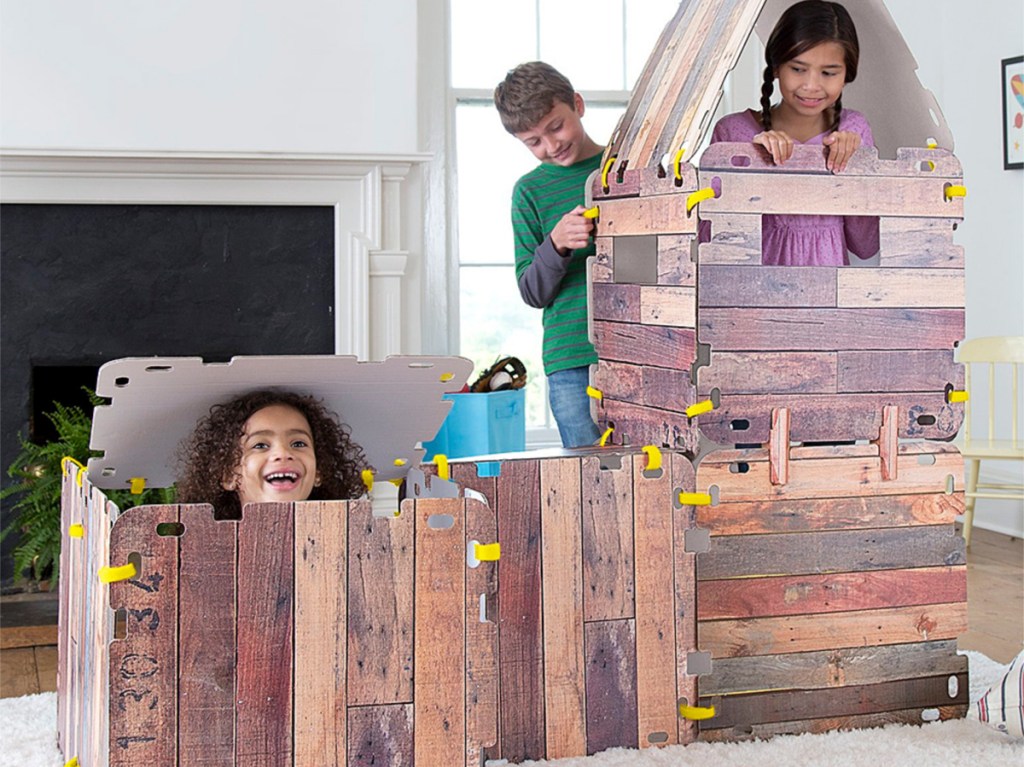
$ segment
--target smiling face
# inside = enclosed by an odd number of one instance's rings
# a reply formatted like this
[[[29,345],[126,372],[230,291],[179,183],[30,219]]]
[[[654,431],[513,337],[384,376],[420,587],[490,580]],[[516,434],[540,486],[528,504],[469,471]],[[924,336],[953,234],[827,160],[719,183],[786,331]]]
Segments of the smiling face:
[[[319,482],[311,429],[305,415],[288,405],[276,404],[262,408],[251,415],[245,424],[241,440],[242,458],[233,476],[225,479],[222,486],[227,490],[237,492],[241,506],[251,502],[282,502],[306,500]]]
[[[785,62],[775,70],[783,102],[778,109],[788,111],[791,118],[802,120],[819,117],[823,120],[825,111],[834,104],[841,94],[845,84],[847,71],[843,46],[835,42],[827,42],[818,45]]]
[[[574,103],[570,105],[558,100],[554,106],[532,129],[514,134],[531,152],[540,162],[566,167],[573,165],[579,160],[587,158],[586,152],[591,152],[591,142],[584,129],[581,121],[584,111],[584,103],[580,94],[575,94]]]

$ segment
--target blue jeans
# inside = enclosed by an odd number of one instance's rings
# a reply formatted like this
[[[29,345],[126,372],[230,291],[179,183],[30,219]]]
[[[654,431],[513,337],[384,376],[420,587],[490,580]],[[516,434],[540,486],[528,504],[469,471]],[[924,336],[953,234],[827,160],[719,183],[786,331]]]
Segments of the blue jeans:
[[[590,399],[586,392],[589,381],[589,366],[582,366],[555,372],[548,375],[549,401],[551,409],[557,424],[563,447],[569,448],[593,445],[600,439],[601,434],[590,413]]]

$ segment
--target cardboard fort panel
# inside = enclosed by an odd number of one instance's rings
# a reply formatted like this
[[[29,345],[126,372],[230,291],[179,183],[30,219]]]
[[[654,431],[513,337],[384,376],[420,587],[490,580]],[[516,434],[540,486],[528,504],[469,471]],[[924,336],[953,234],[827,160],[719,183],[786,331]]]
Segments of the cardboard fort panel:
[[[696,454],[698,439],[696,425],[684,414],[697,400],[691,372],[697,357],[697,271],[691,253],[697,222],[696,212],[686,213],[686,194],[677,194],[672,182],[659,177],[655,170],[626,171],[612,198],[603,195],[600,178],[593,180],[592,199],[600,204],[595,233],[597,252],[590,265],[590,334],[599,358],[591,376],[593,387],[601,393],[591,410],[602,431],[610,429],[609,444],[640,446],[650,444]],[[696,188],[696,172],[687,164],[684,168],[684,187]]]
[[[693,555],[689,549],[694,507],[680,505],[679,493],[693,487],[693,466],[683,454],[609,450],[584,450],[453,461],[448,470],[468,498],[477,492],[487,498],[494,511],[501,551],[496,619],[499,635],[498,674],[498,741],[486,756],[517,761],[591,754],[615,746],[637,748],[692,741],[696,735],[695,723],[678,718],[678,700],[696,703],[696,676],[687,671],[688,659],[695,646]]]
[[[962,249],[952,243],[952,234],[963,213],[962,198],[950,197],[947,191],[962,184],[959,162],[945,150],[904,149],[895,160],[879,160],[872,148],[859,149],[844,174],[834,176],[823,169],[820,148],[800,146],[785,167],[773,166],[751,144],[714,144],[702,155],[699,184],[717,195],[700,203],[701,216],[711,224],[710,242],[700,244],[697,284],[698,342],[707,346],[708,357],[696,372],[698,398],[716,397],[720,406],[700,419],[701,432],[718,443],[767,443],[772,408],[788,407],[792,440],[877,439],[884,405],[898,405],[898,434],[904,438],[951,439],[962,424],[963,404],[949,401],[951,392],[963,389],[963,368],[953,360],[954,348],[964,335],[964,277]],[[761,266],[762,214],[879,215],[881,244],[878,265],[864,268]]]
[[[494,542],[494,514],[475,499],[427,498],[406,501],[395,516],[374,516],[369,500],[248,505],[240,520],[215,520],[208,505],[142,506],[119,515],[104,545],[105,498],[85,480],[80,490],[70,472],[64,480],[67,515],[85,525],[85,537],[68,541],[62,563],[67,586],[62,601],[59,679],[60,748],[84,767],[149,764],[363,764],[376,763],[479,765],[482,747],[496,740],[496,626],[485,618],[498,586],[494,561],[466,562],[469,542]],[[97,553],[107,544],[112,565],[135,564],[133,575],[105,586],[96,577]],[[119,616],[116,632],[111,609]]]
[[[697,556],[698,647],[712,656],[711,672],[699,678],[701,706],[715,706],[715,717],[699,722],[701,740],[734,740],[792,733],[926,721],[964,716],[968,704],[967,659],[956,654],[956,638],[967,629],[965,548],[953,522],[963,510],[963,461],[954,447],[932,443],[900,444],[888,470],[877,445],[792,448],[784,483],[773,469],[778,464],[769,449],[721,450],[705,456],[696,472],[697,489],[717,496],[717,505],[698,507],[695,522],[709,533],[709,548]]]

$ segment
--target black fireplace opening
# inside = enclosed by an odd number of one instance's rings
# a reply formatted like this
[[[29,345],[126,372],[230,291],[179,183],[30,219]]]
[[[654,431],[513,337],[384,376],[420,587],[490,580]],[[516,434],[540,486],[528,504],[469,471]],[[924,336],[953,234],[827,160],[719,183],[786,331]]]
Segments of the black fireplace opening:
[[[19,436],[42,442],[55,436],[45,415],[56,401],[92,409],[82,385],[95,389],[97,369],[106,362],[125,357],[200,357],[207,361],[225,361],[237,355],[326,354],[334,353],[335,249],[335,212],[332,206],[13,204],[0,204],[0,466],[4,488],[13,482],[6,472],[20,450]],[[10,554],[17,537],[10,534],[2,544],[0,579],[5,587],[14,577]],[[0,525],[10,524],[13,498],[6,498],[0,510]]]

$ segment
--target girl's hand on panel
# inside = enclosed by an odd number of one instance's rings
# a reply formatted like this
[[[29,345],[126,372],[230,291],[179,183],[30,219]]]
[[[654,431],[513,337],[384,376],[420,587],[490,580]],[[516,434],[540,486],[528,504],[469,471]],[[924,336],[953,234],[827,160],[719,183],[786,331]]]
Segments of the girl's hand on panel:
[[[822,143],[827,147],[826,167],[833,173],[841,172],[845,169],[850,158],[859,147],[861,143],[861,138],[857,133],[846,131],[838,131],[830,134],[824,138]]]
[[[774,130],[760,133],[754,136],[753,143],[762,146],[769,154],[772,157],[774,164],[778,165],[782,164],[791,157],[793,150],[793,141],[785,132]]]
[[[567,256],[573,251],[587,246],[594,227],[593,221],[584,217],[583,213],[586,209],[583,205],[578,205],[571,211],[563,216],[551,232],[551,239],[556,248],[561,255]]]

